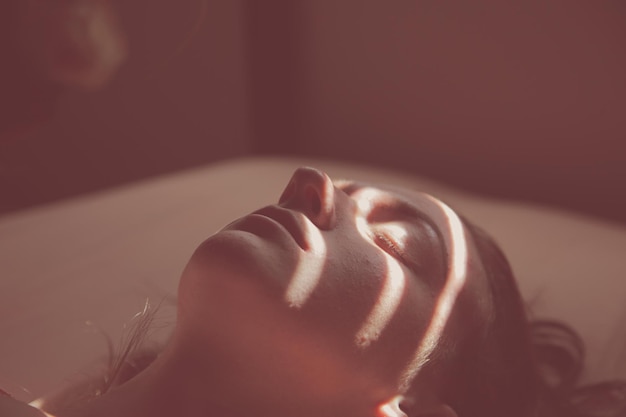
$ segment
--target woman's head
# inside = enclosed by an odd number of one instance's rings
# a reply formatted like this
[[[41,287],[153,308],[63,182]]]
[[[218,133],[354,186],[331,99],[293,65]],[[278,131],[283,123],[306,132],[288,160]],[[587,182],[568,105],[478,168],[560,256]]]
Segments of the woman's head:
[[[525,324],[520,298],[505,262],[490,239],[462,220],[443,203],[425,194],[397,188],[342,181],[335,184],[322,172],[303,167],[296,171],[276,205],[265,207],[226,226],[199,246],[184,272],[179,289],[179,322],[173,343],[192,357],[233,357],[239,368],[228,368],[225,384],[238,382],[243,389],[259,392],[259,400],[292,402],[301,409],[309,398],[311,406],[343,408],[352,412],[370,410],[389,415],[400,412],[393,399],[401,395],[410,414],[452,415],[455,407],[460,415],[474,406],[471,394],[492,396],[477,401],[496,401],[499,387],[482,377],[505,383],[507,379],[493,373],[501,366],[509,366],[507,339],[511,334],[524,346]],[[529,366],[529,356],[515,358],[518,363]]]

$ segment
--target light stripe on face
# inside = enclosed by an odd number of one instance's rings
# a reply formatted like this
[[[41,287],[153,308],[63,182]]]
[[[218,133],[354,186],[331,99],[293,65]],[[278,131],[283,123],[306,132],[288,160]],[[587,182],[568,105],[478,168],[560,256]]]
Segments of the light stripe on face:
[[[319,283],[326,258],[327,252],[326,244],[320,230],[311,223],[307,222],[305,231],[311,246],[310,250],[306,253],[301,253],[294,273],[285,291],[284,299],[290,307],[299,308],[303,306],[309,298]]]
[[[426,204],[421,208],[428,217],[439,226],[439,230],[443,239],[447,254],[447,274],[445,284],[437,299],[431,320],[409,366],[402,380],[408,385],[428,361],[441,340],[444,331],[456,302],[467,281],[468,275],[468,266],[469,254],[466,230],[459,216],[448,206],[432,196],[424,194]]]

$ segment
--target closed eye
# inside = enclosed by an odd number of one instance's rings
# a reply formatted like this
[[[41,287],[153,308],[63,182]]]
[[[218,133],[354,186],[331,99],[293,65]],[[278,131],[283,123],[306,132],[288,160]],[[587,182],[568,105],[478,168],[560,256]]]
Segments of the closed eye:
[[[377,230],[374,234],[374,242],[382,248],[391,255],[397,258],[405,264],[409,261],[405,258],[405,253],[401,245],[392,238],[385,233]]]

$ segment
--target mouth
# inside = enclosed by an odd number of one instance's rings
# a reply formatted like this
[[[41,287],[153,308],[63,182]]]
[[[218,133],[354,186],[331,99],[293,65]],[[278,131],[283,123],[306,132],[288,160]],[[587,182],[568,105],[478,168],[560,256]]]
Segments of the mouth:
[[[261,208],[251,214],[263,216],[277,223],[291,235],[300,248],[306,251],[310,249],[311,246],[305,232],[308,220],[304,214],[300,213],[274,205]]]

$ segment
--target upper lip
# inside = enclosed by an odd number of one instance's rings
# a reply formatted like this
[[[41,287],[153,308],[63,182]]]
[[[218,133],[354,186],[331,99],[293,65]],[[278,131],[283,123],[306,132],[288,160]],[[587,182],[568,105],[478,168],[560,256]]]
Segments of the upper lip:
[[[304,214],[297,212],[275,205],[271,205],[262,208],[254,212],[253,214],[261,215],[271,219],[283,226],[301,248],[306,251],[310,246],[305,232],[306,228],[306,223],[308,220]]]

